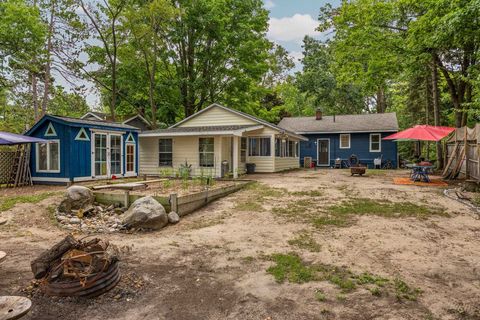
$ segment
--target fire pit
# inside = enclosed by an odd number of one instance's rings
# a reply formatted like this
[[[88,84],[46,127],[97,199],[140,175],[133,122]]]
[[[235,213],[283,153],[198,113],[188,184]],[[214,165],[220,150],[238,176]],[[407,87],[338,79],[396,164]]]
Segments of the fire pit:
[[[118,250],[108,242],[97,238],[87,241],[77,240],[70,235],[50,249],[44,252],[36,259],[31,262],[31,268],[36,279],[41,279],[41,288],[45,294],[52,296],[71,296],[94,297],[102,294],[110,290],[116,286],[120,280],[120,275],[118,263]]]
[[[359,164],[358,165],[352,166],[351,169],[351,174],[352,176],[356,174],[360,175],[361,176],[366,173],[366,166],[363,166]]]

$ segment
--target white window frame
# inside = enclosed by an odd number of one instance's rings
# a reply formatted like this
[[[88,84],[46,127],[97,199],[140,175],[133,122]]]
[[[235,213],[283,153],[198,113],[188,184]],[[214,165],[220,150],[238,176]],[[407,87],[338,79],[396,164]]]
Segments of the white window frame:
[[[158,154],[158,163],[159,167],[168,168],[173,167],[173,155],[174,139],[172,138],[165,138],[161,137],[163,138],[159,138],[158,143],[158,149],[159,147]],[[171,140],[172,151],[170,152],[162,152],[160,149],[160,140]],[[170,165],[166,165],[160,164],[160,154],[167,154],[170,153],[171,155],[172,160]]]
[[[240,140],[240,161],[241,163],[245,163],[247,162],[248,152],[248,137],[241,137]],[[245,148],[243,148],[242,143],[242,141],[245,141]],[[242,154],[244,151],[244,158],[243,160]]]
[[[58,139],[49,139],[48,142],[36,143],[35,147],[36,151],[36,172],[41,173],[60,173],[61,171],[61,149],[60,140]],[[50,165],[50,148],[48,145],[52,143],[52,142],[56,142],[58,146],[58,170],[51,170],[49,169]],[[47,170],[40,170],[39,167],[39,145],[42,144],[47,144],[47,166]]]
[[[372,152],[381,152],[382,146],[381,140],[382,142],[381,134],[379,133],[371,133],[369,136],[369,151]],[[378,150],[376,150],[372,149],[372,137],[374,136],[378,136],[379,138],[379,146]]]
[[[339,149],[350,149],[351,147],[351,135],[349,134],[340,134],[339,143]],[[342,136],[348,136],[348,146],[342,146]]]
[[[211,136],[208,136],[204,137],[199,137],[198,140],[198,163],[200,168],[215,168],[215,137]],[[200,150],[200,139],[213,139],[213,147],[214,147],[213,151],[209,152],[205,152],[201,153]],[[205,166],[201,164],[201,160],[200,159],[202,154],[213,154],[213,161],[212,165]]]
[[[128,174],[136,173],[136,144],[131,142],[127,142],[126,144],[125,142],[125,173]],[[133,171],[128,171],[128,156],[127,158],[128,152],[128,146],[133,146]]]
[[[275,157],[275,150],[276,149],[272,150],[272,139],[273,137],[269,135],[265,135],[261,136],[254,136],[248,137],[248,145],[247,143],[248,154],[247,152],[248,157],[252,157],[255,158],[259,157],[263,158],[270,157]],[[265,139],[269,139],[270,143],[270,155],[262,156],[264,155],[251,155],[250,152],[251,152],[250,145],[250,140],[253,139]]]
[[[51,121],[48,125],[44,135],[46,137],[57,137],[57,134],[52,122]],[[47,132],[51,129],[53,131],[50,133]]]

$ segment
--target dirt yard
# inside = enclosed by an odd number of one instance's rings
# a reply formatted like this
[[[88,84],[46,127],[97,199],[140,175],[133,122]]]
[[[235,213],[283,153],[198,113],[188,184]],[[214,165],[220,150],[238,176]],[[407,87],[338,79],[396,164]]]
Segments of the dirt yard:
[[[60,194],[53,193],[35,203],[18,203],[12,208],[0,213],[0,217],[11,219],[8,223],[0,226],[0,249],[8,253],[6,260],[0,264],[0,295],[31,295],[34,306],[26,319],[263,319],[480,319],[480,219],[466,207],[445,197],[442,188],[393,185],[392,175],[407,175],[401,171],[376,171],[365,177],[352,177],[344,170],[299,171],[252,176],[258,183],[213,203],[203,209],[185,217],[178,224],[153,233],[133,234],[111,234],[105,237],[125,251],[121,266],[124,278],[114,290],[94,300],[45,297],[31,286],[32,275],[28,264],[40,251],[52,245],[66,234],[51,220],[52,208],[59,202]]]

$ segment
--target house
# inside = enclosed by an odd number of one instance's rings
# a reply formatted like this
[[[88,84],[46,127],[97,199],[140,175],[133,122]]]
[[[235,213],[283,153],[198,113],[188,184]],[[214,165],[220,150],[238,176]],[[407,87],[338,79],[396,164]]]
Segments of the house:
[[[139,129],[142,131],[150,130],[151,129],[151,125],[149,121],[147,120],[142,116],[138,114],[123,121],[122,123],[128,125],[135,127]]]
[[[108,117],[108,115],[107,114],[102,112],[91,111],[89,112],[88,112],[79,119],[81,119],[85,120],[102,121],[106,121]]]
[[[146,131],[139,133],[140,174],[158,175],[163,171],[173,170],[178,171],[182,166],[190,168],[192,175],[210,175],[216,177],[220,177],[230,174],[235,178],[240,174],[245,172],[247,163],[255,163],[255,172],[276,172],[299,167],[299,142],[307,139],[300,135],[245,113],[216,104],[213,104],[166,129]]]
[[[319,109],[314,117],[289,117],[282,119],[278,126],[285,129],[307,137],[308,141],[300,143],[300,154],[302,165],[305,157],[311,157],[317,166],[332,167],[337,159],[347,160],[352,155],[356,155],[361,163],[373,167],[374,159],[381,158],[383,162],[391,160],[393,167],[397,167],[398,159],[396,141],[381,140],[386,136],[398,131],[398,121],[395,113],[385,113],[350,115],[324,116]]]
[[[48,143],[37,143],[33,145],[30,164],[33,183],[62,183],[119,177],[138,176],[138,129],[129,125],[101,120],[90,120],[48,115],[44,115],[25,135],[48,140]]]

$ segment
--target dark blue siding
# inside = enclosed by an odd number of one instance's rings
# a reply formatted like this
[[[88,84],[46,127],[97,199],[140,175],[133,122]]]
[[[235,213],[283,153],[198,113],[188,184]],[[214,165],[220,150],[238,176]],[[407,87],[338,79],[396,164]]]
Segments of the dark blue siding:
[[[303,157],[312,157],[313,160],[317,161],[317,139],[330,139],[330,166],[333,166],[335,159],[340,158],[344,160],[349,158],[353,153],[359,158],[361,163],[366,164],[370,167],[373,167],[373,160],[382,156],[383,161],[391,160],[395,168],[397,165],[397,147],[396,142],[384,140],[381,141],[381,152],[370,152],[369,145],[370,133],[351,133],[351,143],[349,149],[340,149],[339,144],[340,134],[301,134],[309,139],[309,141],[302,141],[300,145],[300,153],[302,165],[303,165]],[[382,138],[392,133],[382,133]],[[375,134],[379,132],[371,132]]]
[[[27,134],[27,135],[49,140],[60,140],[60,173],[44,172],[36,172],[36,144],[33,145],[31,157],[31,169],[32,177],[45,178],[61,178],[71,180],[78,178],[87,178],[92,177],[91,166],[91,155],[92,157],[91,142],[92,134],[90,129],[98,129],[113,133],[114,132],[122,132],[123,140],[123,155],[122,159],[124,173],[126,170],[125,143],[129,134],[132,133],[136,147],[136,171],[138,172],[139,161],[138,140],[138,133],[134,131],[130,131],[125,129],[99,125],[91,126],[84,124],[62,122],[48,116],[44,116]],[[46,129],[51,122],[58,136],[53,137],[45,136]],[[78,140],[74,140],[81,129],[84,128],[87,135],[90,141]]]

